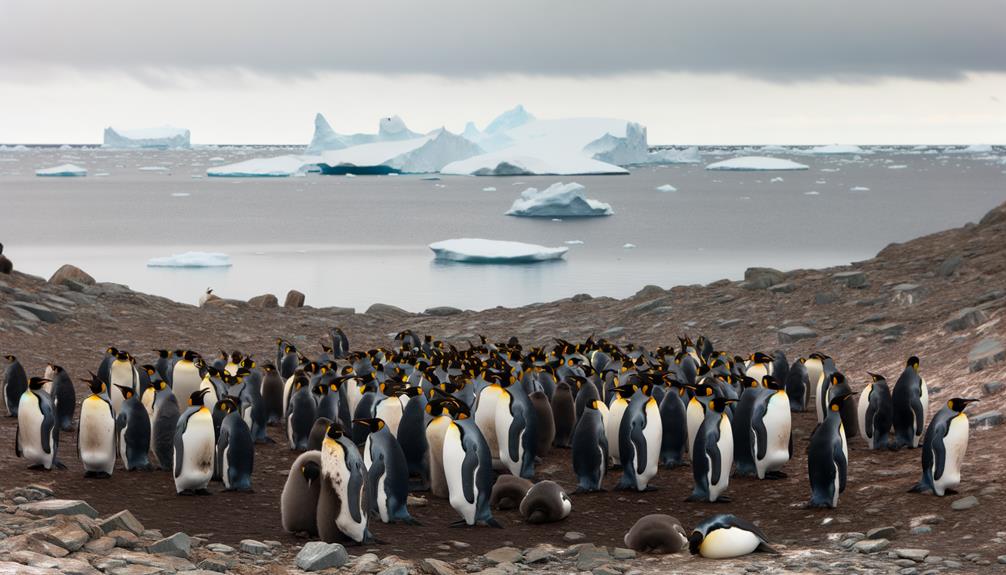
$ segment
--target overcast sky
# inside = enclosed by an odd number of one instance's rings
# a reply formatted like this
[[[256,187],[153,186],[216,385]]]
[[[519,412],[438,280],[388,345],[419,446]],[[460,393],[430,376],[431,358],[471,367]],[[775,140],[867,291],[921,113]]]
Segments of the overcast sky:
[[[190,128],[197,143],[306,143],[310,138],[314,112],[324,112],[337,132],[375,131],[379,116],[399,113],[413,130],[424,131],[444,125],[457,131],[470,119],[481,127],[500,111],[521,102],[538,117],[605,116],[630,119],[648,125],[651,143],[1006,143],[1006,0],[845,0],[837,3],[812,0],[625,0],[600,3],[570,0],[371,0],[364,2],[325,0],[174,0],[170,2],[0,0],[0,142],[99,142],[105,125],[132,128],[169,124]]]

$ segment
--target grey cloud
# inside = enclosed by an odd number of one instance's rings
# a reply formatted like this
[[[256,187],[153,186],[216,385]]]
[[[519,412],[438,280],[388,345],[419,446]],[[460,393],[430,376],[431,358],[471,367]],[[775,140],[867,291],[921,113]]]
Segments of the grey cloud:
[[[142,75],[159,68],[205,72],[220,69],[242,69],[264,74],[301,76],[325,72],[423,73],[460,78],[505,74],[596,76],[653,71],[737,74],[777,81],[829,78],[858,81],[890,76],[956,80],[969,72],[1006,72],[1006,2],[1000,0],[947,1],[943,0],[695,0],[683,1],[631,0],[605,2],[564,0],[391,0],[351,1],[181,0],[148,3],[131,0],[40,2],[36,0],[5,0],[0,5],[0,66],[30,69],[58,65],[84,70],[115,69]]]

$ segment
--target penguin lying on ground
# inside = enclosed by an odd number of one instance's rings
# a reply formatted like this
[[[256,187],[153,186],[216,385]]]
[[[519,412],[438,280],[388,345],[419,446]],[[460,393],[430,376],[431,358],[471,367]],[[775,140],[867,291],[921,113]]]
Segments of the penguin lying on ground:
[[[691,554],[713,559],[724,559],[738,557],[758,551],[767,553],[778,554],[767,542],[767,537],[761,529],[749,521],[730,514],[720,514],[704,520],[695,527],[688,539]]]

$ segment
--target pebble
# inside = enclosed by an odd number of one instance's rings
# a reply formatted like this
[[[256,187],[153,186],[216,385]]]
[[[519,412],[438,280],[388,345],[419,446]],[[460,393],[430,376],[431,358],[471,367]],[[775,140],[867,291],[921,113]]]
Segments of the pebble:
[[[866,535],[866,539],[893,539],[896,534],[896,528],[892,526],[883,526],[885,527],[880,527],[869,530]]]
[[[586,534],[579,532],[572,531],[566,532],[563,536],[563,540],[567,542],[580,542],[586,539]]]
[[[305,571],[316,571],[345,565],[348,561],[348,554],[342,545],[335,543],[326,543],[318,541],[313,541],[306,544],[297,555],[295,561],[297,567]]]
[[[216,543],[212,543],[205,546],[206,549],[217,553],[228,554],[234,553],[235,549],[232,547],[224,544]]]
[[[962,511],[974,508],[979,504],[979,500],[974,496],[967,496],[956,500],[951,504],[951,508],[957,511]]]
[[[242,552],[248,553],[254,555],[263,555],[270,549],[267,545],[259,541],[251,539],[245,539],[240,542],[239,547]]]
[[[887,548],[891,543],[886,539],[865,539],[855,543],[852,547],[852,549],[861,553],[867,553],[867,554],[879,552]]]
[[[909,559],[916,562],[922,562],[930,555],[930,551],[926,549],[914,548],[900,548],[893,551],[900,558],[905,559]]]

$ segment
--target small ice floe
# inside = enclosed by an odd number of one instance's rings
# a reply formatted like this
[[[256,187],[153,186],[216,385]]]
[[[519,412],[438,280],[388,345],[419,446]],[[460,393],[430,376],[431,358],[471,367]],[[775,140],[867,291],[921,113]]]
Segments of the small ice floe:
[[[429,245],[437,260],[471,263],[487,263],[504,264],[529,263],[561,259],[569,249],[565,247],[548,247],[520,242],[493,240],[477,238],[460,238],[436,242]]]
[[[193,179],[201,179],[204,177],[200,174],[192,174],[191,177]]]
[[[838,168],[823,168],[819,171],[830,173],[838,172],[841,170]]]
[[[170,172],[170,168],[163,166],[144,166],[138,168],[139,171],[151,173],[166,173]]]
[[[497,189],[496,187],[488,186],[490,187],[486,187],[482,188],[482,191],[489,192],[497,191]]]
[[[770,179],[770,183],[784,182],[784,178],[780,177],[774,177]]]
[[[36,170],[36,176],[49,177],[82,177],[87,175],[87,169],[73,164],[63,164],[54,167]]]
[[[564,242],[564,243],[568,245],[583,245],[585,241],[579,240],[568,240]]]
[[[855,186],[850,188],[850,191],[855,192],[865,192],[870,191],[870,187],[859,186]]]
[[[230,258],[227,254],[215,252],[205,252],[192,251],[165,257],[150,258],[147,263],[148,267],[202,268],[211,267],[231,267],[231,263]]]
[[[677,188],[669,184],[663,184],[665,185],[658,186],[655,190],[662,192],[676,192]]]
[[[812,196],[816,196],[820,195],[819,192],[812,190],[811,191],[805,192],[804,195]]]
[[[823,185],[827,183],[826,180],[818,180],[814,182],[818,185]]]
[[[625,249],[633,249],[637,247],[635,244],[631,243],[626,243],[622,246],[624,250]]]
[[[175,192],[170,194],[173,197],[188,197],[192,194],[184,192],[183,192]]]
[[[706,170],[723,171],[773,171],[796,170],[807,170],[809,166],[785,159],[756,156],[747,156],[743,157],[734,158],[713,163],[706,166]]]
[[[110,174],[107,172],[99,172],[92,175],[95,177],[108,177]]]
[[[531,217],[577,217],[608,216],[613,214],[611,206],[606,203],[584,197],[585,187],[575,182],[567,184],[559,182],[543,190],[532,188],[526,189],[506,213],[505,215]]]
[[[894,164],[896,165],[891,165],[887,166],[888,169],[897,170],[904,169],[908,168],[908,166],[903,164]]]

